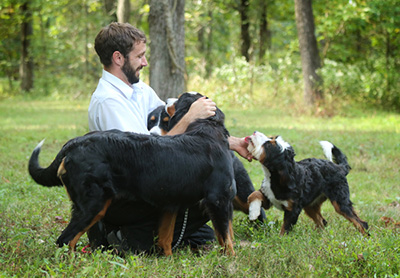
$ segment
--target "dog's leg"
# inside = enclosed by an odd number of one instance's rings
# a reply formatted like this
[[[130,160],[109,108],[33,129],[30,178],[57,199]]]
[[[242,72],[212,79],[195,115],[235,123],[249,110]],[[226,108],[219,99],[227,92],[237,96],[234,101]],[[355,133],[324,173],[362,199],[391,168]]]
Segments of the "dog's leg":
[[[295,224],[296,224],[301,211],[301,209],[297,208],[292,208],[292,210],[291,211],[285,210],[284,213],[284,217],[283,222],[280,233],[281,236],[289,233],[289,230],[290,232]]]
[[[259,217],[261,210],[261,206],[265,209],[269,209],[271,205],[270,201],[268,200],[260,190],[258,190],[249,195],[248,199],[249,209],[249,219],[251,220],[255,220]]]
[[[80,232],[70,241],[69,245],[71,250],[75,250],[76,248],[76,244],[80,237],[90,229],[91,227],[105,216],[107,210],[111,204],[111,199],[110,199],[106,201],[106,203],[103,208],[94,218],[91,222],[84,230]]]
[[[354,225],[361,233],[365,235],[369,235],[370,234],[366,231],[368,230],[368,225],[366,221],[361,220],[355,212],[354,209],[351,204],[350,200],[348,200],[347,205],[345,205],[340,202],[334,200],[330,200],[335,209],[337,213],[338,213],[343,216],[347,219],[354,224]]]
[[[232,221],[233,207],[232,202],[224,196],[216,199],[214,194],[211,199],[205,198],[204,200],[205,204],[213,225],[217,239],[219,243],[223,248],[224,253],[234,256],[235,254],[233,246],[233,240],[234,234],[232,225]]]
[[[108,198],[102,206],[97,209],[93,207],[98,205],[97,203],[85,208],[85,210],[80,209],[78,210],[75,205],[74,207],[70,223],[68,225],[57,240],[57,244],[61,247],[65,244],[69,245],[71,250],[75,250],[76,244],[80,237],[88,230],[98,221],[104,217],[107,210],[110,205],[112,200]],[[94,215],[88,212],[92,211],[96,211],[100,211]]]
[[[218,226],[213,223],[213,224],[215,231],[216,236],[219,243],[223,248],[224,252],[230,255],[235,256],[235,252],[233,246],[234,234],[233,229],[232,222],[230,219],[228,225],[229,227],[227,232],[223,234],[215,227]]]
[[[239,197],[237,196],[234,197],[233,203],[234,209],[239,210],[247,214],[249,213],[249,203],[241,201]]]
[[[225,248],[226,252],[230,255],[235,256],[235,252],[233,247],[234,235],[233,227],[232,223],[232,219],[230,219],[229,222],[229,233],[227,234],[227,238],[225,242]]]
[[[321,207],[323,202],[319,203],[318,203],[311,206],[305,207],[304,210],[307,216],[309,216],[314,222],[318,228],[323,228],[327,225],[327,221],[322,217],[321,212]]]
[[[168,256],[172,255],[172,244],[177,214],[177,212],[165,212],[162,217],[162,218],[158,233],[159,238],[158,241],[158,246],[162,248],[164,252],[164,255]]]

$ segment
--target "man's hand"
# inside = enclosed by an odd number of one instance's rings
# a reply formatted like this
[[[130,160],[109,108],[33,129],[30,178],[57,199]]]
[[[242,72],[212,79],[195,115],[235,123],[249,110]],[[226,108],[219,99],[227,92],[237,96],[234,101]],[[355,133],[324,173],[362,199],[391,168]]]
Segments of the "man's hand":
[[[245,138],[240,138],[231,136],[228,138],[230,149],[235,151],[241,156],[251,162],[253,158],[251,154],[247,149],[248,143],[243,139]]]
[[[187,129],[188,125],[197,119],[204,119],[215,115],[216,109],[216,104],[212,100],[205,97],[202,97],[197,100],[191,105],[189,110],[177,124],[174,128],[167,133],[167,135],[174,135],[183,133]]]
[[[192,104],[186,116],[189,122],[192,122],[197,119],[204,119],[215,115],[216,109],[216,105],[212,100],[205,97],[201,97],[203,98],[200,98]]]

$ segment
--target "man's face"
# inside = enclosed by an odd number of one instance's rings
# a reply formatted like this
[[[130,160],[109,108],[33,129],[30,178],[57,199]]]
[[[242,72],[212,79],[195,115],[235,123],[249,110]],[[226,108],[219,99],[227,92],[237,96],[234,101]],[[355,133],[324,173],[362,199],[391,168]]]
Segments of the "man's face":
[[[132,84],[139,82],[140,72],[140,70],[144,67],[148,65],[145,55],[146,49],[146,45],[144,42],[140,42],[135,45],[135,46],[133,50],[129,53],[125,59],[122,69],[123,72],[126,76],[129,83]]]

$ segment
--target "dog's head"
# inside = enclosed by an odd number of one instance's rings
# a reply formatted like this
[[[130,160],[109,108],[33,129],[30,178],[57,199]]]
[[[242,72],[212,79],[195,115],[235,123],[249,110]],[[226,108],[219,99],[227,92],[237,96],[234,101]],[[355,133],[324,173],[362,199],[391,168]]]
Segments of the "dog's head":
[[[177,98],[168,98],[166,102],[166,105],[162,105],[153,110],[150,114],[149,112],[147,123],[147,127],[151,134],[165,135],[170,129],[169,128],[169,121],[171,116],[169,116],[175,114],[175,109],[174,104],[177,100]]]
[[[173,105],[170,109],[170,111],[174,111],[173,115],[170,114],[171,117],[169,123],[169,130],[176,125],[189,110],[191,105],[200,98],[204,96],[196,92],[189,92],[181,95],[178,99]],[[217,107],[215,115],[206,119],[199,119],[195,121],[195,123],[202,122],[211,122],[217,125],[224,126],[224,121],[225,117],[223,112]],[[188,127],[188,131],[193,123]]]
[[[245,140],[248,144],[248,151],[252,154],[255,159],[259,160],[261,164],[262,164],[268,168],[281,164],[285,161],[289,162],[294,161],[295,152],[294,151],[290,144],[284,141],[281,136],[267,137],[263,133],[255,131],[252,135],[245,138]]]
[[[152,111],[148,116],[147,123],[147,127],[151,134],[165,135],[168,131],[168,124],[170,117],[166,111],[165,112],[165,107],[166,106],[162,105]]]

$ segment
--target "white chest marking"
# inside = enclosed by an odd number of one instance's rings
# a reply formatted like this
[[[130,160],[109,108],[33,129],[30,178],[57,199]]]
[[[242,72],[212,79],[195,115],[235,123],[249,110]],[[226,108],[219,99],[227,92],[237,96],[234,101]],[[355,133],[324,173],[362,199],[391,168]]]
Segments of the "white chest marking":
[[[288,207],[288,202],[285,200],[277,200],[271,188],[271,175],[269,171],[266,167],[263,166],[264,176],[265,176],[261,186],[261,191],[270,201],[274,206],[280,210],[283,210],[282,206],[287,207]]]

